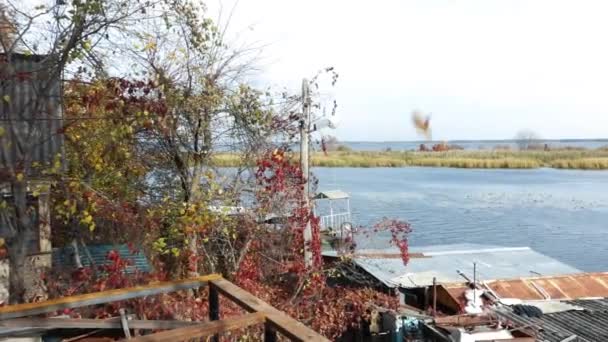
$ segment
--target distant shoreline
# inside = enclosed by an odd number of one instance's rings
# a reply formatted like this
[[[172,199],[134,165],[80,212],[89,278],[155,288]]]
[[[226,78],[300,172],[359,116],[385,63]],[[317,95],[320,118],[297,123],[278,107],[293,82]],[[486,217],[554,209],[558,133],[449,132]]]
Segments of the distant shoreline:
[[[311,156],[311,167],[358,167],[362,168],[383,167],[441,167],[491,169],[524,169],[543,168],[593,170],[608,170],[608,147],[598,149],[586,149],[538,150],[457,150],[438,152],[392,151],[343,151],[313,152]],[[214,160],[217,166],[228,167],[240,166],[242,159],[236,154],[225,153],[214,156]]]
[[[465,150],[471,151],[484,150],[490,150],[508,148],[512,150],[519,150],[521,142],[515,139],[507,139],[503,140],[459,140],[437,141],[386,141],[382,142],[378,141],[340,141],[336,143],[356,151],[384,151],[388,150],[399,151],[417,151],[422,143],[428,147],[439,144],[456,145]],[[596,149],[608,146],[608,139],[534,139],[525,142],[533,145],[542,146],[546,145],[552,149]],[[297,150],[298,146],[292,146]]]
[[[394,143],[414,143],[419,144],[423,143],[427,144],[447,142],[450,143],[479,143],[477,142],[486,143],[517,143],[518,139],[481,139],[477,140],[463,139],[454,139],[452,140],[434,140],[430,141],[420,140],[388,140],[384,141],[368,140],[341,140],[341,143],[349,144],[354,143],[354,144],[365,143],[375,144]],[[556,143],[581,142],[603,142],[608,144],[608,138],[576,139],[578,138],[566,138],[562,139],[533,139],[534,142],[550,143],[552,142]]]

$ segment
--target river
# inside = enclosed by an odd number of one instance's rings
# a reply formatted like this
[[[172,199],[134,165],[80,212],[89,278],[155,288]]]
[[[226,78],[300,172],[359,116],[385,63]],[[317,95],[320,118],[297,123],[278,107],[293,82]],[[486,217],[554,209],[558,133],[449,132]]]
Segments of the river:
[[[520,170],[491,170],[436,168],[413,168],[317,168],[313,170],[319,181],[319,190],[343,190],[350,194],[354,224],[368,227],[384,217],[406,220],[413,226],[410,241],[410,246],[459,243],[476,243],[509,246],[527,246],[585,271],[608,271],[608,172],[546,169]],[[379,234],[372,239],[362,238],[357,241],[359,246],[370,247],[381,247],[387,244],[388,236]]]

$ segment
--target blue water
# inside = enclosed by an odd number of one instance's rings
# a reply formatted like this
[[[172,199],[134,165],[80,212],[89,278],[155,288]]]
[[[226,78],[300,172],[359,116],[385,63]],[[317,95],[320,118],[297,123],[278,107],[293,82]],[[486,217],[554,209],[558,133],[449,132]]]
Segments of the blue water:
[[[423,142],[429,147],[436,143],[440,143],[440,141],[431,142],[415,141],[377,142],[351,141],[349,142],[341,142],[341,144],[348,146],[354,150],[377,151],[385,150],[388,148],[395,151],[412,150],[417,150]],[[552,148],[567,147],[565,146],[591,149],[608,146],[608,139],[566,139],[562,140],[540,140],[534,142],[542,145],[546,144]],[[518,147],[515,140],[454,140],[447,143],[462,146],[465,150],[491,149],[497,146],[508,146],[514,149]]]
[[[410,222],[414,230],[410,239],[411,246],[422,245],[461,243],[466,242],[510,246],[527,246],[585,271],[608,271],[608,172],[546,169],[522,170],[487,170],[440,168],[317,168],[313,171],[319,179],[319,190],[339,189],[350,193],[353,220],[356,225],[369,226],[384,217],[401,219]],[[378,247],[387,245],[388,235],[377,235],[372,240],[360,238],[358,242],[359,246]]]

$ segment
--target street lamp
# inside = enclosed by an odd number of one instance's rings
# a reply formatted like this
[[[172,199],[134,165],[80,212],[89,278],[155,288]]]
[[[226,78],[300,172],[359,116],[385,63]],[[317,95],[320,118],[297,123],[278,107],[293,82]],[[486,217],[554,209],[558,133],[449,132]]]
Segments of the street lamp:
[[[331,118],[322,118],[312,124],[311,131],[308,133],[311,133],[319,130],[325,128],[336,129],[339,124],[339,120],[338,119],[334,117],[329,117]]]

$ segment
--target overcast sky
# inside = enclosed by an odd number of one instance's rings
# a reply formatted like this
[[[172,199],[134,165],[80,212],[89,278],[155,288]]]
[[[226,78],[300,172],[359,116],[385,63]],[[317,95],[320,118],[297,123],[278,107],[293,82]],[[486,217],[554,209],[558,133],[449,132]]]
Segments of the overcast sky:
[[[432,114],[433,139],[509,139],[520,129],[532,129],[544,138],[608,138],[608,19],[608,1],[510,0],[457,1],[453,0],[384,0],[368,1],[346,0],[240,0],[234,10],[229,29],[231,36],[239,41],[265,45],[259,83],[299,88],[302,77],[312,75],[323,66],[334,66],[341,76],[334,89],[325,90],[338,101],[341,127],[333,133],[343,140],[414,140],[419,138],[410,122],[410,114],[415,108]],[[210,14],[216,15],[221,2],[225,19],[235,0],[208,0]]]

